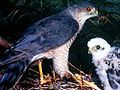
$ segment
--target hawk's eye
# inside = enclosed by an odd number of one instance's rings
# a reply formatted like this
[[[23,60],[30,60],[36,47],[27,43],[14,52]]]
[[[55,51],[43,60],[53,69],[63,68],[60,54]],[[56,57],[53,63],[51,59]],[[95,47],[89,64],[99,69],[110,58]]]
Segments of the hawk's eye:
[[[87,7],[86,9],[88,13],[89,12],[92,10],[91,7]]]
[[[96,48],[97,50],[101,48],[100,45],[97,45]]]

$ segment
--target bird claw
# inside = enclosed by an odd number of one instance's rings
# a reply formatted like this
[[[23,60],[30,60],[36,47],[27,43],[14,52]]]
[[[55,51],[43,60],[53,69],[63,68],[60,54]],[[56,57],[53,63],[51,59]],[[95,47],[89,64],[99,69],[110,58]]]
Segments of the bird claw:
[[[42,85],[48,82],[47,80],[43,79],[44,80],[40,80],[40,84]]]
[[[67,72],[65,73],[63,78],[68,78],[68,79],[72,77],[71,73]]]

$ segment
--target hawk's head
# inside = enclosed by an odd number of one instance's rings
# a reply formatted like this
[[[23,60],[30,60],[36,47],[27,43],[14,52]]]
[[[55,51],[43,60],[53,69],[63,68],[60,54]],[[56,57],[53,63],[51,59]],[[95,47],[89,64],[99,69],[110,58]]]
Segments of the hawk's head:
[[[108,42],[101,38],[95,38],[91,39],[90,41],[88,41],[87,45],[89,49],[89,53],[92,54],[93,58],[96,60],[101,60],[101,59],[106,57],[110,51],[111,46],[107,43]]]
[[[84,21],[91,17],[97,16],[98,14],[98,13],[94,6],[87,2],[82,2],[84,3],[77,4],[73,6],[68,8],[68,12],[69,10],[70,14],[72,14],[72,15],[75,19],[80,21]]]

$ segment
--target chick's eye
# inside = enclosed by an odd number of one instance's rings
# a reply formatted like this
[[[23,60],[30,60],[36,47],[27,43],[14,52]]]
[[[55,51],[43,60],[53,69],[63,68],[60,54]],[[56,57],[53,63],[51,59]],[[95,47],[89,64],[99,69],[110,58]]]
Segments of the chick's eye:
[[[96,49],[100,49],[101,48],[99,44],[98,46],[97,44]]]
[[[106,49],[104,48],[103,46],[102,50]]]
[[[92,10],[91,7],[87,7],[86,10],[89,12]]]

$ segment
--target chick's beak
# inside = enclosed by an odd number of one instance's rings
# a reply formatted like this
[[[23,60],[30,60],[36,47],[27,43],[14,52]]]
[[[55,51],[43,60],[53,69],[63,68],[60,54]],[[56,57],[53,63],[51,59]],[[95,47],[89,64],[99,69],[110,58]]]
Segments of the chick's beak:
[[[97,49],[94,47],[88,49],[88,54],[93,54],[91,53],[97,52]]]
[[[88,50],[88,54],[92,54],[90,48]]]

